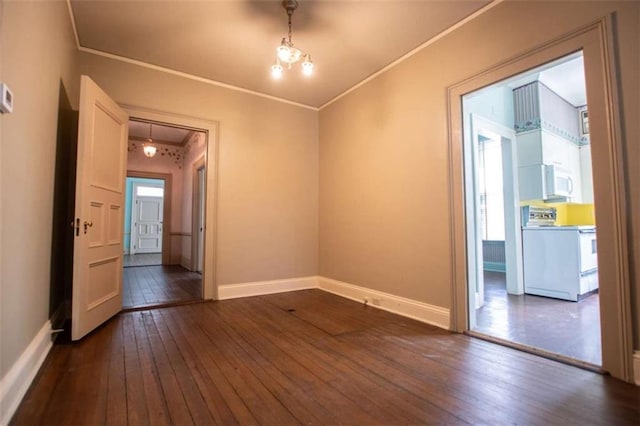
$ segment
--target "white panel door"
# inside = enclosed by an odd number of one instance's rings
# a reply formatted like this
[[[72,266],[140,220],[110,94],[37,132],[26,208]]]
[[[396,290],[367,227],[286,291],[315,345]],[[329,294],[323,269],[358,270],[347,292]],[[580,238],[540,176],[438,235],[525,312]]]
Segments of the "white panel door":
[[[76,180],[75,226],[72,308],[72,340],[78,340],[120,311],[122,304],[122,257],[123,253],[122,228],[126,170],[128,130],[128,115],[87,76],[81,76],[81,83]]]
[[[158,253],[162,251],[163,202],[163,198],[139,196],[135,198],[134,206],[134,223],[132,224],[134,235],[134,245],[133,249],[135,253]]]

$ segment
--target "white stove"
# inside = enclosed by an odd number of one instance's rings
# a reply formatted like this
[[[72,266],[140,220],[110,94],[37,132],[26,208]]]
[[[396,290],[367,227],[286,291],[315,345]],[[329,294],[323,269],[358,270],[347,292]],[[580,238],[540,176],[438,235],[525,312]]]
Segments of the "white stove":
[[[573,301],[577,301],[597,291],[598,287],[597,244],[595,226],[523,226],[522,233],[525,293]]]

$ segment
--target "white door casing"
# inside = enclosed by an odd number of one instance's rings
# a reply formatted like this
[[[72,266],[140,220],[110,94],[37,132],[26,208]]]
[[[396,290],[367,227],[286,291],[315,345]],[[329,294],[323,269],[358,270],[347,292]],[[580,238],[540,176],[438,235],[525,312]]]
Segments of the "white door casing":
[[[122,258],[123,254],[122,225],[124,206],[128,129],[128,115],[103,91],[89,77],[82,75],[81,81],[76,182],[72,310],[72,340],[78,340],[120,311],[122,304]]]
[[[466,228],[464,219],[465,201],[462,146],[462,120],[461,99],[463,95],[578,51],[583,50],[589,112],[595,206],[598,223],[598,249],[608,254],[598,258],[598,273],[601,279],[600,293],[600,311],[602,346],[602,367],[613,376],[629,382],[633,382],[633,364],[632,319],[630,303],[629,250],[625,204],[625,165],[620,123],[621,118],[613,40],[614,16],[609,15],[561,37],[547,42],[491,68],[448,87],[449,165],[450,212],[452,219],[451,249],[453,290],[452,294],[451,329],[459,331],[468,331],[469,318],[467,306],[468,284],[466,270]]]

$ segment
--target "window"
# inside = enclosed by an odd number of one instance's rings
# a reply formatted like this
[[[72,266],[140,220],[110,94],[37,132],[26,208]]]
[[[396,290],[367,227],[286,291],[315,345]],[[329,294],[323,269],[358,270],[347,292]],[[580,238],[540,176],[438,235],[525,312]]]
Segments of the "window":
[[[164,194],[164,188],[160,187],[142,186],[137,186],[136,189],[136,196],[158,197],[162,198]]]

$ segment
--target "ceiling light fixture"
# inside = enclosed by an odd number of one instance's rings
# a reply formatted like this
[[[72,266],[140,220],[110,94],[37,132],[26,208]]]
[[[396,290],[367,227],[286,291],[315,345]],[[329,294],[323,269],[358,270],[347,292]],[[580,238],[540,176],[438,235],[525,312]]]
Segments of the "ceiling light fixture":
[[[281,44],[276,48],[276,57],[275,62],[271,68],[272,77],[278,79],[282,77],[284,68],[282,64],[287,64],[289,70],[294,63],[303,59],[302,65],[302,71],[305,76],[309,76],[313,74],[314,65],[309,54],[303,54],[299,49],[295,47],[292,41],[292,16],[298,5],[297,0],[282,0],[282,7],[286,10],[288,17],[288,36],[282,38]]]
[[[149,137],[146,142],[143,146],[143,151],[145,156],[149,158],[154,157],[157,151],[157,147],[151,142],[153,142],[152,137],[152,125],[150,122],[149,127]]]

